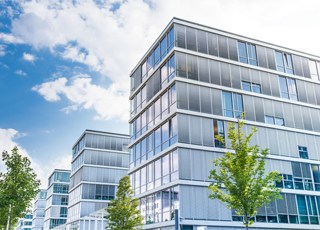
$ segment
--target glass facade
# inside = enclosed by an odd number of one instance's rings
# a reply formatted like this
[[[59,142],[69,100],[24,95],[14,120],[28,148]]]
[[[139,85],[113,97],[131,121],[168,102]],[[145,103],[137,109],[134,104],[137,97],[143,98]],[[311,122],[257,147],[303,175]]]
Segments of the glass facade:
[[[94,218],[89,215],[98,211],[105,209],[110,201],[115,199],[117,186],[121,178],[126,175],[129,165],[129,154],[128,150],[129,136],[122,134],[103,132],[91,130],[85,130],[73,148],[72,168],[70,181],[69,200],[68,213],[66,225],[67,229],[72,229],[85,230],[89,228],[104,227],[104,221],[98,218]],[[150,71],[161,59],[158,47],[151,56],[150,55],[144,71]],[[92,220],[86,225],[84,219]],[[97,221],[97,226],[90,224],[95,221]]]
[[[242,221],[242,218],[217,201],[208,200],[207,182],[213,160],[221,156],[231,145],[225,134],[230,122],[236,122],[241,115],[245,115],[245,132],[249,132],[253,125],[259,128],[252,142],[263,148],[269,148],[273,159],[267,159],[266,171],[277,170],[283,179],[276,185],[283,189],[283,199],[273,202],[259,210],[254,219],[267,229],[269,223],[288,224],[277,229],[290,229],[290,224],[306,224],[310,225],[319,223],[318,199],[320,188],[319,170],[320,164],[319,146],[320,136],[320,105],[319,58],[260,42],[177,19],[173,22],[139,63],[131,75],[131,106],[130,131],[131,141],[129,145],[130,153],[130,168],[129,172],[136,197],[140,198],[140,209],[143,215],[147,229],[157,229],[162,226],[174,227],[166,224],[158,225],[153,224],[173,220],[174,209],[179,209],[182,229],[194,229],[199,226],[199,221],[210,229],[216,229],[205,220],[220,221]],[[177,188],[179,200],[172,209],[172,188]],[[173,48],[167,49],[167,41],[162,44],[162,40],[172,34]],[[168,52],[162,56],[161,46]],[[217,138],[218,134],[224,139],[224,144]],[[152,69],[149,73],[148,64]],[[185,225],[184,220],[190,221]]]
[[[55,169],[51,175],[48,180],[48,186],[46,198],[46,203],[44,217],[44,229],[51,229],[60,225],[66,223],[66,219],[68,214],[68,198],[70,178],[70,170],[63,170]]]
[[[32,220],[32,229],[35,230],[39,230],[43,229],[44,225],[44,221],[46,204],[47,191],[43,189],[42,188],[38,194],[37,194],[33,207],[33,218],[31,218]]]

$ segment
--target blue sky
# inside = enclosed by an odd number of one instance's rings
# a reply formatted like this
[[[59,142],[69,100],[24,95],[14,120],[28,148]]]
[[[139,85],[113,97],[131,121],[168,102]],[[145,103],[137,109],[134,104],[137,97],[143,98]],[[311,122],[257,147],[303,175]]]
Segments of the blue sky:
[[[243,0],[150,0],[48,1],[0,1],[0,150],[10,150],[15,144],[20,147],[22,153],[31,157],[33,166],[46,187],[45,180],[53,168],[66,168],[70,167],[72,145],[85,129],[92,129],[115,132],[128,133],[129,87],[129,73],[168,23],[174,16],[273,43],[320,55],[320,35],[318,31],[320,16],[320,2],[316,0],[301,1],[295,0],[271,0],[265,1]],[[5,169],[0,163],[0,171]]]

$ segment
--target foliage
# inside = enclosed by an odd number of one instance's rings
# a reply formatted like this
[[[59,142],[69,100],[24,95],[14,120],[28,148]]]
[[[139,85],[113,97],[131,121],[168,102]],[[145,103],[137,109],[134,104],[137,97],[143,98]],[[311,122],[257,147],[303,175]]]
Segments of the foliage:
[[[143,218],[141,214],[139,208],[138,210],[139,202],[137,198],[133,198],[133,191],[131,187],[130,180],[129,176],[124,176],[120,181],[116,195],[117,195],[116,199],[110,202],[107,209],[108,215],[106,217],[109,223],[109,228],[112,230],[126,230],[141,229]]]
[[[19,218],[23,217],[29,206],[31,201],[35,197],[39,190],[40,181],[36,178],[38,177],[30,166],[31,164],[30,160],[26,157],[21,156],[18,152],[18,148],[14,147],[11,151],[10,155],[6,150],[2,154],[2,159],[5,164],[7,169],[7,173],[0,173],[0,226],[6,226],[9,215],[11,217],[10,226],[15,224]],[[11,205],[11,213],[9,211]]]
[[[231,142],[231,148],[234,152],[230,151],[224,154],[224,156],[215,160],[214,163],[216,167],[210,171],[210,178],[215,181],[208,186],[212,193],[210,194],[209,198],[213,199],[217,199],[227,204],[228,207],[236,211],[237,215],[244,216],[244,224],[247,230],[253,222],[252,219],[255,215],[260,207],[267,205],[272,201],[281,198],[280,193],[281,189],[275,187],[275,181],[280,181],[281,177],[278,172],[275,171],[265,174],[265,162],[266,158],[269,153],[269,149],[261,149],[256,145],[251,146],[250,142],[254,134],[258,130],[254,126],[249,135],[245,135],[242,130],[244,126],[244,121],[239,120],[238,125],[230,123],[228,130],[228,138]],[[220,136],[216,136],[218,140],[225,144],[224,138]]]

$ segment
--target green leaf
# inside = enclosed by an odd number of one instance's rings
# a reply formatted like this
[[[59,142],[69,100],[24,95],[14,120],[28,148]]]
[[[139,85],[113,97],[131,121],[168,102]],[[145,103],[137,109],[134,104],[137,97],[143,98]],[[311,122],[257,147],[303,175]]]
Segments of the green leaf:
[[[19,154],[17,147],[14,147],[11,152],[11,154],[5,151],[2,154],[2,159],[6,166],[7,172],[5,173],[0,173],[0,227],[6,226],[8,218],[8,216],[11,216],[11,221],[10,225],[13,226],[18,220],[20,218],[24,217],[25,213],[29,207],[30,203],[35,197],[39,191],[40,182],[37,178],[36,174],[30,166],[31,164],[30,160],[26,157]],[[10,204],[12,208],[9,214],[9,210]]]
[[[258,209],[270,203],[271,201],[282,198],[280,194],[281,189],[275,187],[275,181],[281,180],[281,176],[279,176],[279,172],[271,172],[265,175],[265,160],[269,153],[268,149],[260,149],[258,145],[250,145],[253,135],[257,132],[257,128],[253,127],[251,131],[247,136],[243,133],[244,121],[239,120],[237,124],[229,123],[228,134],[228,138],[231,143],[231,148],[233,151],[226,152],[223,157],[214,160],[214,167],[210,172],[209,178],[215,180],[208,186],[211,191],[209,198],[213,199],[217,199],[225,203],[231,209],[235,210],[237,214],[244,216],[244,225],[247,227],[252,224],[251,218],[255,216]],[[224,141],[224,137],[218,136],[218,140]]]
[[[143,222],[143,218],[138,207],[139,207],[139,200],[133,197],[133,191],[131,187],[130,180],[129,176],[124,176],[119,182],[118,190],[116,194],[117,196],[115,200],[111,201],[106,209],[108,213],[106,217],[108,221],[110,230],[126,230],[141,229]]]

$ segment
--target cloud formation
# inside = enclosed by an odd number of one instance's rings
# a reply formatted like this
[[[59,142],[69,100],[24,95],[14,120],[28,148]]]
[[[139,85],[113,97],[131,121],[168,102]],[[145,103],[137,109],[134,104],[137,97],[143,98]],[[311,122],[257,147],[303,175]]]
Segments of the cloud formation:
[[[22,58],[24,60],[28,62],[32,62],[32,63],[36,60],[36,56],[29,53],[24,52]]]
[[[16,70],[15,73],[17,75],[23,76],[27,76],[27,75],[24,71],[20,70]]]
[[[0,40],[12,43],[22,43],[30,45],[35,49],[48,49],[53,53],[66,60],[84,64],[92,70],[98,72],[103,76],[109,78],[113,84],[129,91],[129,75],[131,70],[172,18],[177,17],[251,37],[294,48],[316,54],[320,54],[320,34],[316,29],[320,20],[319,8],[320,10],[320,1],[316,0],[305,1],[293,0],[279,0],[260,1],[246,0],[242,1],[232,0],[227,1],[223,0],[163,0],[159,1],[149,0],[135,0],[93,1],[40,1],[32,0],[19,3],[23,13],[13,19],[11,27],[11,33],[0,33]],[[70,110],[82,108],[98,108],[93,106],[85,107],[75,105],[83,103],[71,100]],[[116,110],[112,110],[113,116],[103,116],[97,111],[99,117],[109,118],[118,116]],[[61,83],[49,81],[50,85]],[[125,111],[125,104],[120,110]],[[114,94],[120,95],[121,91]]]
[[[69,80],[66,78],[60,78],[34,86],[32,89],[44,97],[46,101],[55,102],[61,100],[61,97],[66,97],[71,104],[63,109],[64,112],[68,113],[75,110],[84,109],[91,109],[95,110],[97,114],[95,118],[98,119],[120,119],[124,121],[128,121],[128,113],[129,105],[128,98],[129,96],[126,90],[122,89],[121,85],[113,84],[108,88],[106,89],[98,85],[92,84],[92,79],[84,75],[80,75]]]
[[[13,34],[4,33],[0,32],[0,41],[7,43],[14,44],[20,44],[24,42],[17,36]]]
[[[13,148],[17,146],[21,155],[28,157],[31,161],[31,166],[37,174],[39,180],[40,178],[42,188],[47,188],[47,180],[49,175],[50,175],[54,168],[70,169],[71,154],[66,155],[59,157],[59,156],[54,159],[54,161],[47,161],[46,164],[41,164],[38,160],[31,157],[27,150],[18,144],[17,139],[25,137],[28,134],[22,133],[12,128],[6,129],[0,128],[0,151],[7,151],[10,153]],[[5,165],[1,160],[0,165],[0,172],[5,172]]]

